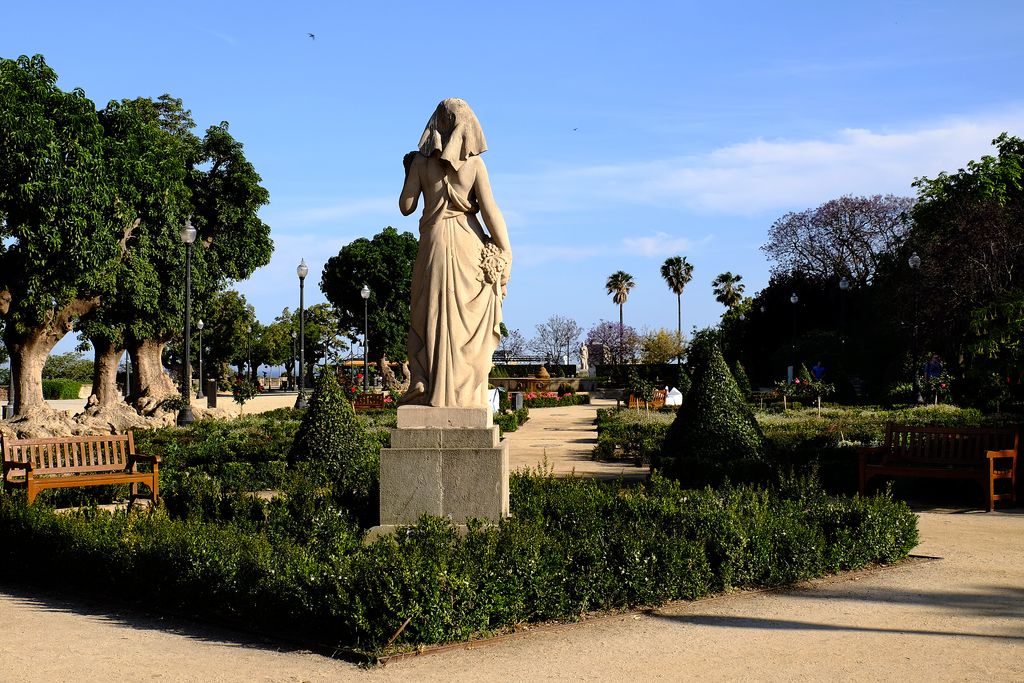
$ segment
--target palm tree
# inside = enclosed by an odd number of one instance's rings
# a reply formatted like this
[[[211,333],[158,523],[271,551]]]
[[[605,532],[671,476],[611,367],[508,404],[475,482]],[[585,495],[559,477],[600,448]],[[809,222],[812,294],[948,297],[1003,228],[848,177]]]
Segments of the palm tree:
[[[737,306],[741,301],[745,286],[740,283],[742,276],[738,275],[734,275],[730,272],[726,272],[717,276],[712,283],[715,299],[731,310]]]
[[[614,273],[607,279],[606,286],[607,293],[612,295],[613,302],[619,306],[620,310],[619,339],[619,349],[620,361],[622,352],[624,323],[623,318],[623,305],[627,301],[629,292],[635,285],[633,278],[630,274],[620,270]]]
[[[681,295],[685,287],[692,280],[693,265],[688,263],[685,257],[675,256],[665,260],[660,269],[661,275],[672,292],[677,295],[677,339],[681,342]]]

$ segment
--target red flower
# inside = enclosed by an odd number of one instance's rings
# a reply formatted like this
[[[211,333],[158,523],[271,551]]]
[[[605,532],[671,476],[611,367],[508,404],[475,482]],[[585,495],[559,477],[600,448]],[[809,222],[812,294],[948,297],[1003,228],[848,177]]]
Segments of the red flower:
[[[945,383],[941,383],[943,384],[940,384],[940,388],[944,389],[946,388],[946,384]]]
[[[354,393],[357,391],[356,387],[352,386],[351,388],[350,386],[350,391]]]
[[[358,373],[357,375],[357,379],[360,380],[364,379],[363,378],[363,374],[362,373]]]
[[[801,382],[802,381],[798,378],[797,377],[794,381],[795,384],[800,384]]]

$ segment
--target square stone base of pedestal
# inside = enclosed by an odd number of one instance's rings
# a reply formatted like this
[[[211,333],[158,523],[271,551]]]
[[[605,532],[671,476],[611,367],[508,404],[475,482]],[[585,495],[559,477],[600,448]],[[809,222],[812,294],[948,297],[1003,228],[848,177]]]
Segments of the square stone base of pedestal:
[[[380,527],[415,524],[421,515],[426,514],[449,518],[455,524],[465,524],[471,517],[495,522],[509,515],[509,472],[507,444],[498,442],[497,427],[480,429],[399,429],[393,431],[392,443],[404,446],[382,449],[380,461]]]

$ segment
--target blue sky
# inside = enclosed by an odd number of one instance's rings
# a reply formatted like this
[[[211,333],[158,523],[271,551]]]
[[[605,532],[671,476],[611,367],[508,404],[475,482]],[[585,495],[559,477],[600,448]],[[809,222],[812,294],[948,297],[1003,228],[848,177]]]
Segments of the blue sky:
[[[100,107],[112,99],[169,93],[184,100],[201,129],[225,119],[272,195],[262,214],[276,243],[273,261],[238,286],[265,323],[298,301],[295,267],[303,257],[311,268],[306,302],[324,301],[317,285],[324,262],[352,239],[372,236],[388,225],[416,233],[418,216],[402,217],[397,208],[404,152],[413,149],[436,102],[448,96],[467,99],[483,125],[490,149],[484,156],[498,203],[507,218],[515,259],[504,318],[530,338],[535,324],[555,314],[573,317],[585,328],[619,313],[604,290],[606,276],[621,268],[638,282],[625,307],[626,321],[638,328],[675,327],[675,299],[657,272],[665,257],[684,254],[696,269],[683,298],[684,328],[715,323],[723,309],[712,297],[710,281],[723,270],[740,273],[750,295],[767,284],[769,268],[760,248],[774,219],[845,194],[910,193],[914,177],[955,170],[991,150],[990,141],[1002,131],[1023,135],[1024,3],[1006,2],[594,2],[559,3],[61,2],[7,4],[0,27],[0,56],[43,53],[65,88],[81,87]]]

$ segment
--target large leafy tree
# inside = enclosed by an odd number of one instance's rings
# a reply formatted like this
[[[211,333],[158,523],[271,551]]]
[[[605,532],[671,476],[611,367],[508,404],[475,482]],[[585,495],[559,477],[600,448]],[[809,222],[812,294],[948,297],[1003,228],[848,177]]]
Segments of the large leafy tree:
[[[985,157],[952,174],[941,173],[935,179],[921,178],[915,182],[919,195],[913,213],[914,226],[909,245],[920,255],[921,318],[935,345],[944,345],[946,358],[967,357],[977,371],[994,372],[1004,377],[1019,373],[1024,356],[1020,343],[1024,330],[1024,284],[1024,144],[1023,139],[1003,134],[993,141],[998,155]]]
[[[102,304],[81,319],[77,326],[81,336],[89,339],[95,350],[93,393],[101,406],[123,400],[115,381],[120,357],[133,339],[143,346],[158,343],[151,339],[153,324],[163,316],[180,315],[180,297],[169,296],[168,287],[183,287],[178,229],[191,210],[190,189],[187,184],[187,164],[196,156],[199,142],[190,131],[191,121],[179,102],[166,96],[155,102],[145,98],[110,102],[98,115],[104,131],[105,169],[109,183],[118,190],[111,222],[122,229],[121,256],[113,270],[113,286],[102,294]],[[147,392],[155,380],[165,381],[173,389],[158,362],[155,368],[146,354],[136,352],[136,387]]]
[[[249,328],[256,323],[254,310],[243,295],[233,289],[213,294],[202,310],[202,318],[204,322],[204,344],[208,351],[205,358],[207,376],[223,381],[227,378],[229,365],[241,366],[247,359],[246,350],[250,340]]]
[[[229,134],[227,122],[209,128],[201,139],[192,132],[194,123],[180,101],[165,95],[156,101],[142,99],[109,104],[104,116],[136,126],[162,146],[156,161],[165,165],[160,172],[139,182],[131,175],[125,184],[142,188],[132,208],[137,228],[123,244],[128,256],[118,276],[116,294],[104,300],[103,308],[82,329],[94,341],[99,362],[101,349],[119,357],[121,348],[127,347],[137,373],[132,400],[145,409],[177,390],[164,371],[162,356],[168,342],[182,337],[184,310],[185,247],[180,238],[181,226],[189,219],[197,231],[192,260],[193,325],[213,296],[231,283],[248,277],[255,269],[269,262],[272,246],[268,226],[258,218],[257,212],[270,198],[252,164],[244,156],[242,145]],[[151,183],[162,182],[167,188],[163,191]],[[165,198],[176,195],[179,200],[171,202]]]
[[[774,263],[772,270],[775,275],[798,271],[813,279],[828,281],[847,276],[856,287],[868,284],[888,254],[898,250],[906,239],[910,226],[908,216],[914,205],[913,198],[891,195],[877,195],[869,197],[845,196],[831,200],[814,209],[788,213],[774,222],[769,230],[768,242],[761,248]]]
[[[687,284],[691,281],[694,268],[692,264],[688,263],[685,257],[673,256],[665,260],[660,269],[660,273],[669,288],[677,297],[677,343],[681,348],[682,340],[681,313],[681,296]]]
[[[613,302],[619,306],[619,345],[620,353],[624,346],[624,319],[623,308],[628,298],[629,293],[635,286],[635,282],[632,275],[620,270],[608,277],[605,285],[607,293],[612,296]],[[620,354],[617,358],[620,363],[622,359]]]
[[[646,363],[658,364],[669,363],[673,358],[678,359],[684,354],[684,347],[680,336],[662,328],[655,331],[648,331],[641,338],[640,342],[642,351],[641,362]]]
[[[405,357],[410,318],[412,270],[416,258],[418,243],[414,235],[408,232],[400,233],[390,226],[370,239],[359,238],[341,248],[338,254],[330,258],[324,266],[320,286],[327,299],[336,308],[338,329],[353,342],[361,342],[364,328],[364,306],[368,321],[368,348],[375,358],[401,359]],[[370,289],[370,298],[364,303],[360,293],[364,284]]]
[[[16,389],[15,411],[19,414],[46,408],[42,397],[41,372],[50,350],[71,328],[74,320],[99,306],[101,294],[110,289],[125,226],[118,226],[110,219],[120,212],[105,170],[104,132],[94,105],[79,88],[68,93],[57,87],[57,74],[39,56],[0,60],[0,316],[5,319],[4,340],[10,353]]]
[[[718,275],[712,282],[712,286],[716,301],[722,304],[730,311],[739,305],[743,299],[743,293],[745,289],[745,285],[741,284],[742,276],[733,274],[729,271]]]

